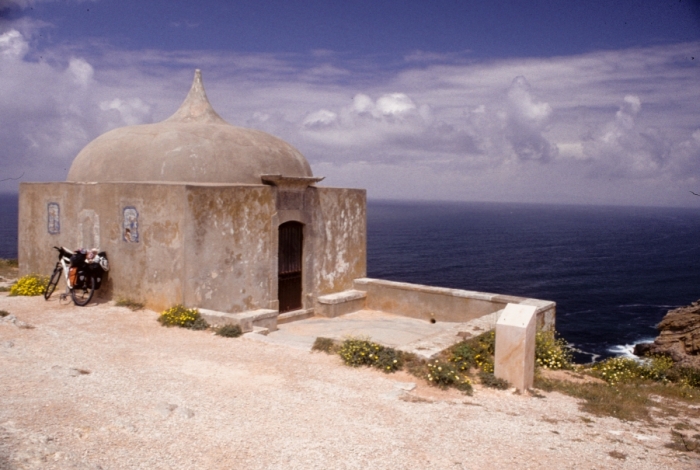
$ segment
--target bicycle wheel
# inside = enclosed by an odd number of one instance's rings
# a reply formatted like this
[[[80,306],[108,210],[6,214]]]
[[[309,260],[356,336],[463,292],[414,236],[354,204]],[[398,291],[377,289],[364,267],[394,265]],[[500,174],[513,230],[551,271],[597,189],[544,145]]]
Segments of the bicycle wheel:
[[[80,287],[74,287],[71,291],[71,296],[74,302],[78,306],[85,306],[91,299],[94,293],[95,289],[95,278],[91,275],[87,275],[83,285]]]
[[[51,276],[47,286],[45,290],[44,296],[47,301],[55,290],[63,270],[59,263],[57,264]]]

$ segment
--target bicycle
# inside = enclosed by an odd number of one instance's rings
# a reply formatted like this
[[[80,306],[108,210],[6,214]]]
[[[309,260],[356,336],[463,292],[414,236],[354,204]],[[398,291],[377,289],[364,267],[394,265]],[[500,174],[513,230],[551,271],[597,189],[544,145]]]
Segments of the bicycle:
[[[54,247],[58,252],[58,260],[44,294],[45,300],[49,299],[55,290],[62,274],[66,284],[66,292],[61,294],[61,301],[70,295],[76,306],[85,306],[92,298],[95,291],[101,283],[103,273],[109,269],[105,252],[94,253],[90,259],[86,259],[84,251],[73,252],[64,247]]]

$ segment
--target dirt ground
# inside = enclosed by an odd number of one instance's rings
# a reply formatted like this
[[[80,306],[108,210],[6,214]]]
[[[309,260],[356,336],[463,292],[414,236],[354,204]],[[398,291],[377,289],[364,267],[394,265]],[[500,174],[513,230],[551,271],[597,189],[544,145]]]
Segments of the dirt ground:
[[[543,393],[544,399],[477,387],[472,398],[455,391],[441,392],[404,373],[388,375],[370,369],[345,367],[337,357],[239,338],[229,339],[202,332],[160,327],[155,311],[133,311],[106,303],[94,303],[82,308],[53,299],[12,297],[1,293],[0,308],[13,314],[0,319],[0,469],[490,469],[619,469],[700,469],[700,454],[679,452],[666,447],[670,440],[669,425],[651,425],[592,416],[580,411],[575,399],[555,393]]]

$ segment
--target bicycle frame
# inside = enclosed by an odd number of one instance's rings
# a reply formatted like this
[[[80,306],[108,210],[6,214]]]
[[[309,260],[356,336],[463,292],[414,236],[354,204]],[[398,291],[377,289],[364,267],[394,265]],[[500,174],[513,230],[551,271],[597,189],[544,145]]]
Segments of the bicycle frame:
[[[66,285],[66,294],[68,294],[70,290],[74,287],[70,282],[69,269],[70,271],[70,259],[62,255],[58,262],[62,267],[63,275]]]

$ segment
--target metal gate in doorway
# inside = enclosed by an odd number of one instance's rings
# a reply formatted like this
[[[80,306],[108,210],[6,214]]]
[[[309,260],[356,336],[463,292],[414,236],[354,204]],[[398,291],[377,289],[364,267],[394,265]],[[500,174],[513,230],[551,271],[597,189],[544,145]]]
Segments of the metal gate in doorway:
[[[302,259],[303,237],[303,224],[296,222],[287,222],[279,226],[278,274],[278,288],[279,310],[280,313],[296,310],[302,308]]]

